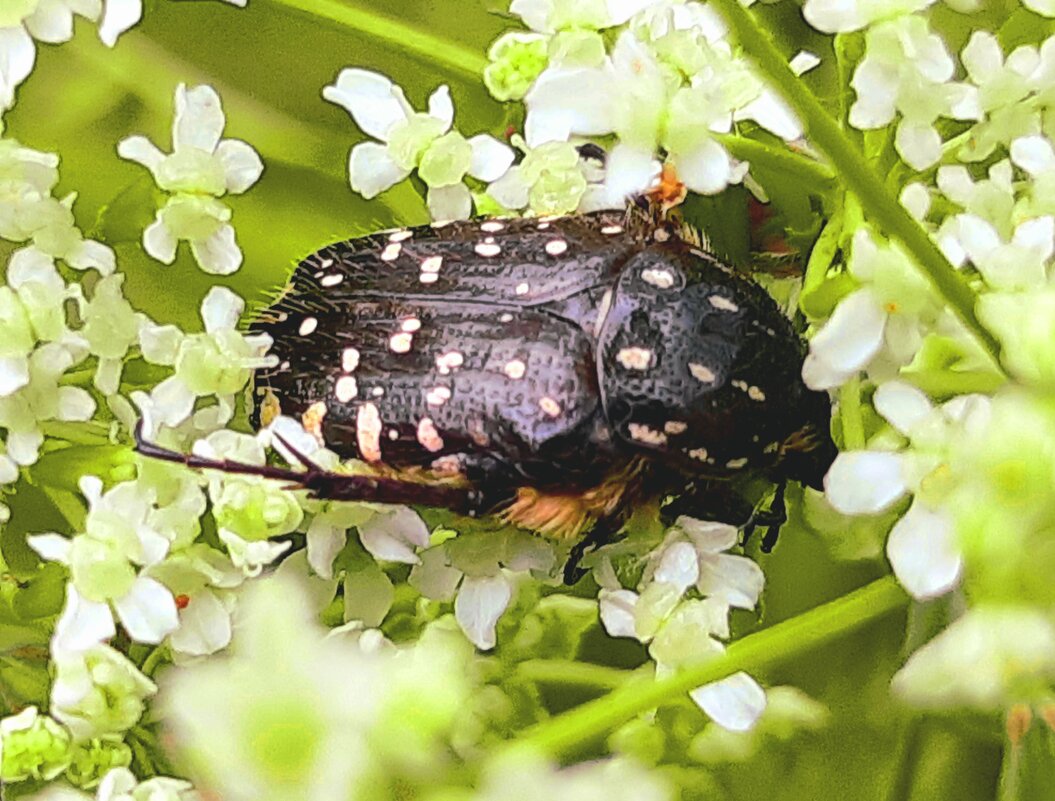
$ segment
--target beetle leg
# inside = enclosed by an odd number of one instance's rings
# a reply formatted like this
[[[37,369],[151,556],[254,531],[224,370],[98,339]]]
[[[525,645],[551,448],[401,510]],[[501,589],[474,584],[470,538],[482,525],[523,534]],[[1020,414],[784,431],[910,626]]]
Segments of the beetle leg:
[[[344,474],[322,469],[280,437],[283,444],[306,469],[302,471],[266,465],[253,465],[225,459],[214,459],[168,449],[143,439],[141,421],[135,430],[135,450],[146,456],[199,469],[213,469],[233,474],[251,475],[288,482],[291,489],[306,489],[312,498],[323,500],[350,501],[391,504],[412,504],[445,508],[460,514],[474,516],[481,511],[484,498],[479,491],[468,488],[421,484],[365,475]]]
[[[775,545],[781,527],[787,519],[784,495],[786,482],[778,484],[771,503],[768,509],[755,508],[725,485],[715,482],[698,482],[693,484],[674,500],[662,508],[661,515],[665,523],[671,523],[680,515],[684,514],[695,518],[726,523],[743,529],[742,546],[746,544],[757,528],[767,528],[761,546],[762,553],[769,553]]]
[[[622,508],[604,517],[599,518],[582,538],[575,544],[570,553],[563,572],[563,584],[570,586],[575,584],[585,576],[588,571],[581,567],[581,562],[587,551],[592,550],[612,540],[625,523],[629,515],[629,508]]]
[[[787,510],[785,498],[786,482],[780,482],[777,486],[770,506],[767,510],[758,509],[754,510],[744,527],[742,544],[746,545],[754,530],[759,527],[765,527],[767,531],[762,540],[761,547],[762,552],[767,554],[771,552],[777,541],[781,527],[787,520]]]

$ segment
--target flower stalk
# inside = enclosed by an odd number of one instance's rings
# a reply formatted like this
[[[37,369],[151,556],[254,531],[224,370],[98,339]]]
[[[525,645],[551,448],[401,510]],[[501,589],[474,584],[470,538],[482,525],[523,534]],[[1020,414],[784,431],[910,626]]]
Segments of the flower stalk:
[[[740,671],[754,672],[812,649],[890,614],[906,605],[908,597],[891,575],[871,583],[846,595],[731,644],[723,655],[682,670],[667,678],[651,682],[635,682],[528,729],[516,740],[516,745],[533,747],[556,754],[573,752],[636,716],[672,700],[678,699],[699,686],[720,680]]]

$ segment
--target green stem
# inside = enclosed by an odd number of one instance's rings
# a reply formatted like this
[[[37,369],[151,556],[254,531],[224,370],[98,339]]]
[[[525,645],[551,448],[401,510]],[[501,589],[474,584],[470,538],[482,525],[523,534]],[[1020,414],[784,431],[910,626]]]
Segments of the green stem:
[[[614,689],[622,686],[640,675],[638,672],[625,670],[599,665],[566,660],[544,659],[532,659],[519,663],[516,669],[519,676],[538,683],[555,684],[570,686],[592,687],[606,689]]]
[[[389,44],[401,55],[412,54],[431,65],[442,64],[454,71],[461,72],[478,79],[489,62],[478,53],[448,40],[433,35],[381,14],[334,0],[270,0],[273,4],[333,22]]]
[[[900,377],[922,390],[934,399],[943,399],[972,393],[991,394],[1007,383],[1006,377],[1001,374],[985,371],[951,371],[935,372],[931,371],[916,373],[909,371],[903,371]]]
[[[674,675],[661,680],[628,684],[606,695],[530,728],[517,740],[515,746],[526,745],[556,754],[573,751],[639,715],[675,699],[702,685],[717,681],[740,671],[756,671],[810,650],[893,612],[906,604],[908,599],[893,577],[888,576],[839,598],[731,644],[723,655],[681,670]]]
[[[860,395],[861,387],[859,378],[853,378],[845,383],[839,393],[839,419],[842,430],[844,450],[858,450],[865,448],[866,440],[862,416]]]
[[[834,172],[827,166],[807,156],[796,153],[783,146],[775,147],[755,140],[733,135],[719,135],[715,137],[735,157],[779,172],[787,176],[794,176],[804,182],[808,191],[818,195],[830,194],[836,186]]]
[[[715,0],[714,5],[729,25],[746,55],[754,61],[760,70],[796,112],[806,127],[810,140],[826,155],[849,190],[857,196],[866,212],[886,234],[899,241],[914,258],[920,270],[999,367],[999,343],[975,315],[975,294],[945,257],[927,233],[899,202],[886,191],[883,181],[846,134],[806,86],[790,69],[786,60],[775,47],[769,35],[737,0]]]
[[[167,655],[168,651],[167,646],[159,645],[150,652],[144,661],[140,670],[145,675],[152,678],[153,674],[161,660]]]

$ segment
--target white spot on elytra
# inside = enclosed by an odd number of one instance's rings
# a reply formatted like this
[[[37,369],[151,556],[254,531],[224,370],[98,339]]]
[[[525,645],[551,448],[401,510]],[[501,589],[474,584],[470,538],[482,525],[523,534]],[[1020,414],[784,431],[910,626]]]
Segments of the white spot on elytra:
[[[568,243],[562,239],[548,241],[544,247],[547,254],[554,256],[559,256],[568,250]]]
[[[382,261],[392,261],[398,258],[401,252],[402,248],[401,244],[397,243],[392,243],[386,246],[383,250],[380,257]]]
[[[321,286],[326,287],[332,287],[341,283],[344,279],[343,275],[338,274],[330,274],[323,277],[320,282]]]
[[[403,230],[392,233],[389,237],[389,243],[399,243],[405,241],[413,236],[413,232],[409,230]]]
[[[451,370],[462,366],[464,362],[463,354],[455,350],[436,356],[436,364],[439,372],[443,375],[449,374]]]
[[[425,258],[422,262],[420,268],[423,273],[437,273],[442,266],[443,258],[441,255],[436,255]]]
[[[374,462],[381,460],[380,437],[382,424],[379,412],[375,404],[368,402],[359,407],[357,412],[356,427],[358,449],[364,460]]]
[[[502,313],[499,318],[500,322],[507,323],[513,321],[513,315],[509,313]]]
[[[662,445],[667,443],[667,435],[650,427],[647,425],[630,422],[628,427],[631,438],[637,441],[652,445]]]
[[[677,435],[685,432],[688,427],[686,423],[682,421],[667,421],[664,425],[664,431],[668,434],[673,435]]]
[[[401,332],[393,335],[390,339],[390,349],[396,353],[406,353],[410,351],[412,344],[413,338],[411,333]]]
[[[422,273],[419,277],[420,282],[424,284],[430,284],[436,282],[438,278],[438,275],[434,273]]]
[[[529,284],[527,282],[523,282],[518,284],[515,288],[515,294],[519,296],[525,295],[529,292],[530,288]]]
[[[607,225],[601,228],[601,233],[607,235],[613,235],[617,234],[622,233],[624,229],[621,225],[614,225]]]
[[[616,356],[618,362],[626,369],[630,369],[644,371],[649,368],[653,355],[652,351],[646,348],[638,347],[628,347],[620,350]]]
[[[451,391],[448,387],[442,386],[438,386],[429,390],[426,394],[426,403],[431,406],[441,406],[453,396]]]
[[[540,399],[538,404],[543,413],[550,417],[556,417],[560,415],[562,410],[560,404],[555,400],[547,396]]]
[[[749,460],[745,457],[740,458],[729,460],[726,464],[727,469],[738,469],[742,468],[747,465],[748,461]]]
[[[708,451],[703,447],[689,450],[688,455],[693,459],[700,461],[707,461],[708,457]]]
[[[550,221],[543,221],[538,223],[537,230],[547,230],[550,226]]]
[[[328,268],[334,264],[334,258],[323,258],[319,263],[322,268]]]
[[[505,224],[496,220],[489,220],[481,224],[480,230],[487,233],[495,233],[501,231],[505,228]]]
[[[662,289],[669,289],[675,282],[675,278],[672,272],[666,269],[649,268],[642,271],[641,277],[645,282]]]
[[[360,357],[359,351],[353,347],[348,347],[343,350],[341,359],[343,371],[349,373],[354,372],[359,365]]]
[[[443,449],[444,443],[435,426],[431,418],[425,417],[419,421],[417,429],[417,438],[420,444],[427,450],[431,452],[436,452]]]
[[[374,397],[382,397],[384,394],[384,389],[379,386],[378,387],[374,387],[371,393]]]
[[[280,371],[286,371],[290,369],[291,364],[288,360],[284,360],[279,366]]]
[[[761,401],[765,401],[766,397],[765,393],[757,386],[752,385],[747,390],[748,397],[753,400],[761,402]]]
[[[358,395],[358,388],[356,380],[354,377],[346,375],[337,380],[334,390],[336,398],[343,403],[347,403]]]
[[[391,428],[388,432],[388,436],[390,440],[394,441],[399,439],[400,435],[399,430],[395,428]]]
[[[300,336],[308,336],[316,330],[318,325],[318,320],[314,317],[306,317],[299,326],[298,332]]]
[[[403,321],[401,325],[401,331],[408,333],[413,333],[421,329],[421,321],[417,318],[412,317]]]
[[[654,241],[662,243],[668,241],[670,238],[670,232],[663,228],[659,228],[653,233],[653,237]]]
[[[701,364],[697,363],[689,363],[689,369],[694,378],[704,383],[713,383],[716,379],[716,375],[712,370]]]
[[[521,360],[515,359],[510,361],[504,366],[503,371],[510,379],[517,380],[522,378],[526,371],[526,364]]]
[[[489,258],[499,255],[501,252],[501,246],[493,242],[488,242],[484,241],[477,244],[474,249],[478,255]]]
[[[739,310],[739,306],[737,304],[721,295],[713,294],[708,297],[708,300],[714,308],[731,312],[735,312]]]

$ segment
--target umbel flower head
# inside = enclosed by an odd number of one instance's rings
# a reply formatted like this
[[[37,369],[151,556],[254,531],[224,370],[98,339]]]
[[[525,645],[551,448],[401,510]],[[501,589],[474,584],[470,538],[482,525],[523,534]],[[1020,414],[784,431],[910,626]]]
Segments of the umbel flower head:
[[[158,213],[155,222],[144,231],[143,244],[148,254],[166,264],[174,262],[178,241],[187,241],[198,264],[206,272],[223,275],[238,271],[243,256],[236,242],[230,209],[217,198],[227,194],[242,194],[260,178],[264,167],[256,151],[245,141],[221,138],[226,122],[218,94],[208,84],[190,88],[181,83],[176,90],[171,154],[164,154],[145,136],[130,136],[118,144],[118,152],[121,157],[140,163],[151,171],[158,186],[170,196]]]

